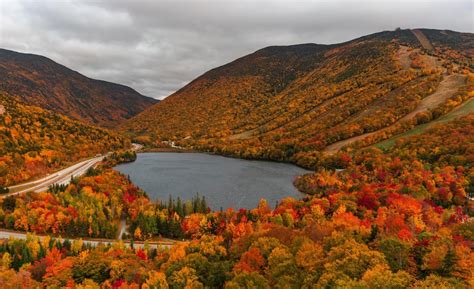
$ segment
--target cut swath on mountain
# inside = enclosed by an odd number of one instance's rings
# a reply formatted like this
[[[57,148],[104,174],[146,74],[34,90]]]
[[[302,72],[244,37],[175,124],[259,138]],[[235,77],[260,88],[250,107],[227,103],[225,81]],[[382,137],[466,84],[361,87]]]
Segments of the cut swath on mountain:
[[[48,58],[38,55],[20,53],[0,48],[0,77],[2,81],[0,87],[1,92],[17,97],[24,102],[61,113],[75,119],[84,121],[102,126],[110,127],[137,114],[157,102],[157,100],[142,95],[130,87],[100,80],[91,79]]]
[[[402,132],[419,123],[429,121],[442,115],[472,96],[473,79],[474,34],[441,30],[413,29],[380,32],[340,44],[330,45],[305,44],[301,45],[268,47],[205,73],[158,104],[124,123],[122,129],[155,145],[171,139],[177,144],[242,157],[281,160],[294,160],[308,153],[321,151],[336,145],[337,150],[362,138],[366,134],[382,132],[370,141],[376,142]]]

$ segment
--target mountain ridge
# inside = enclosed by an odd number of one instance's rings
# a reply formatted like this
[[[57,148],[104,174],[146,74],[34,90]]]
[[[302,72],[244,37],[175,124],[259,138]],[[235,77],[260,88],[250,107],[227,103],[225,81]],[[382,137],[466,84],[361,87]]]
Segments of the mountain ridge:
[[[161,141],[172,140],[182,145],[242,157],[287,160],[294,158],[295,154],[321,150],[332,143],[368,132],[374,132],[391,125],[417,107],[421,100],[433,93],[446,76],[452,74],[463,74],[465,81],[459,84],[455,93],[444,95],[440,105],[423,111],[430,120],[453,108],[447,106],[464,101],[472,87],[472,75],[474,50],[474,34],[432,29],[416,29],[428,39],[434,50],[424,49],[415,33],[409,29],[392,31],[384,31],[360,37],[353,40],[331,45],[306,44],[287,46],[270,46],[208,71],[162,101],[122,124],[121,129],[136,136],[149,136],[152,145],[160,145]],[[418,115],[405,125],[411,126],[420,120]],[[406,129],[398,126],[396,132]]]
[[[44,56],[28,53],[22,53],[0,48],[0,76],[3,80],[0,91],[16,97],[27,103],[55,111],[76,119],[103,126],[110,127],[137,114],[158,101],[142,95],[130,87],[112,82],[90,78]]]

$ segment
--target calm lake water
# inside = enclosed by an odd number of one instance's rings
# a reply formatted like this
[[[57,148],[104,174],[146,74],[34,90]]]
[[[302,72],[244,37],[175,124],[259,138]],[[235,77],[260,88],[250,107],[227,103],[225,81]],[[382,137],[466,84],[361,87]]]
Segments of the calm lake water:
[[[150,198],[154,200],[158,199],[167,201],[170,195],[175,198],[179,197],[184,200],[190,200],[198,193],[206,198],[208,205],[215,210],[222,208],[254,208],[261,198],[265,198],[269,205],[273,207],[276,201],[288,196],[299,198],[303,196],[292,184],[294,177],[308,172],[308,171],[290,164],[262,161],[256,161],[228,158],[220,156],[197,153],[140,153],[135,162],[118,165],[115,169],[129,176],[134,183],[146,191]]]

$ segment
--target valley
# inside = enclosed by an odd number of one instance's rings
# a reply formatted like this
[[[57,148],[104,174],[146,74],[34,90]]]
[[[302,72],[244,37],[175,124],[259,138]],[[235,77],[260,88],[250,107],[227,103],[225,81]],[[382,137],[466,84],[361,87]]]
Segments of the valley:
[[[14,284],[11,288],[262,288],[471,288],[473,283],[474,144],[474,38],[474,34],[432,29],[399,29],[372,34],[337,44],[307,44],[267,47],[206,72],[160,102],[148,98],[128,87],[91,79],[41,56],[0,50],[0,75],[4,78],[0,92],[0,284]]]

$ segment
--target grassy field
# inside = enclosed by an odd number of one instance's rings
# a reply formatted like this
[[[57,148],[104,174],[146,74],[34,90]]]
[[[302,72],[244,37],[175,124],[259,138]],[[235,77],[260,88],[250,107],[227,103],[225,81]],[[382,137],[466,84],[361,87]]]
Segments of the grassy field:
[[[471,98],[462,105],[456,108],[452,111],[445,115],[431,122],[425,124],[419,125],[408,131],[381,142],[373,145],[381,149],[386,149],[392,147],[398,139],[414,135],[420,134],[430,127],[435,124],[447,122],[456,118],[466,115],[470,113],[474,113],[474,98]]]

